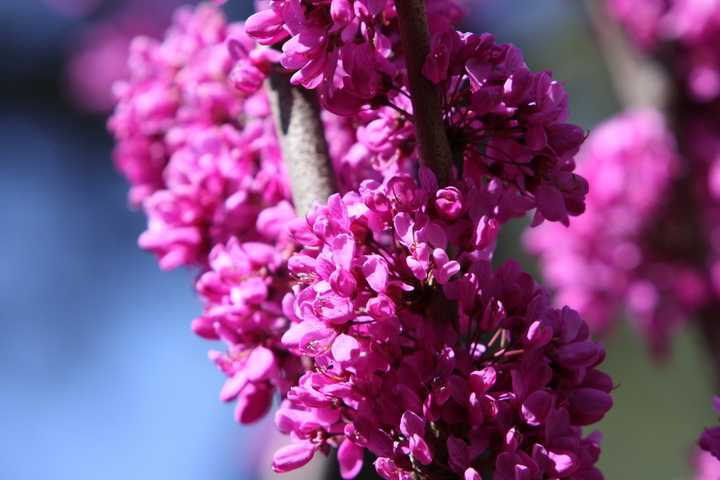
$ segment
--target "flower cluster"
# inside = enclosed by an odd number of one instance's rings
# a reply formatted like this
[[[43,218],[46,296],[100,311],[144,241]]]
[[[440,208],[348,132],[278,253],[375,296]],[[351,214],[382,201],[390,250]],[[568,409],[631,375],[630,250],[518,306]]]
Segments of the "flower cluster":
[[[129,63],[132,78],[118,86],[119,103],[109,125],[117,140],[116,163],[132,184],[130,202],[141,205],[149,217],[148,228],[140,237],[140,246],[157,254],[161,268],[170,269],[184,265],[200,266],[204,270],[195,287],[205,306],[203,314],[193,322],[193,331],[205,338],[225,341],[227,352],[211,352],[211,358],[229,378],[220,395],[224,401],[237,401],[236,416],[241,423],[254,422],[267,412],[276,389],[284,393],[299,375],[301,362],[279,346],[279,338],[288,326],[281,302],[287,290],[286,260],[294,248],[285,226],[295,215],[268,103],[259,85],[239,89],[232,74],[243,52],[253,53],[254,45],[239,24],[229,25],[218,8],[204,4],[193,10],[179,9],[173,26],[161,43],[143,37],[134,40]],[[259,66],[270,60],[266,54],[252,54]]]
[[[348,118],[353,132],[352,143],[342,158],[345,172],[352,173],[347,180],[357,188],[362,180],[388,178],[400,173],[410,173],[417,169],[418,160],[415,148],[416,144],[415,131],[411,118],[412,106],[409,99],[401,94],[388,96],[388,102],[393,106],[384,106],[359,112],[358,114]]]
[[[533,72],[527,66],[520,51],[515,46],[497,44],[490,34],[476,35],[447,30],[433,38],[433,50],[426,61],[423,71],[426,77],[438,85],[443,93],[443,116],[456,157],[456,168],[479,184],[486,181],[491,183],[490,191],[497,199],[497,216],[502,222],[535,210],[534,225],[546,220],[569,224],[569,216],[577,216],[584,211],[588,186],[586,180],[575,172],[574,157],[585,138],[584,131],[576,125],[565,123],[568,115],[567,95],[562,85],[547,72]],[[356,132],[356,141],[339,162],[359,174],[351,184],[358,185],[357,178],[388,178],[396,174],[415,171],[418,160],[415,149],[416,141],[412,116],[412,106],[407,96],[402,93],[388,96],[385,106],[363,111],[349,118]]]
[[[244,241],[275,239],[276,229],[273,225],[294,215],[288,203],[289,190],[267,103],[262,94],[246,91],[241,95],[228,79],[235,62],[225,43],[228,38],[244,38],[241,25],[228,25],[220,11],[208,5],[202,5],[193,11],[182,9],[176,14],[175,22],[162,43],[141,37],[134,41],[129,64],[132,70],[131,80],[118,86],[119,103],[109,125],[117,139],[116,159],[118,166],[132,183],[131,202],[142,204],[149,217],[149,229],[140,237],[140,246],[157,254],[162,267],[168,269],[191,264],[205,265],[211,247],[234,236]],[[272,209],[264,214],[275,218],[258,223],[265,209]]]
[[[188,132],[183,146],[174,153],[164,171],[165,188],[154,193],[144,201],[144,207],[149,217],[148,229],[139,238],[140,246],[159,255],[161,267],[169,269],[182,265],[204,264],[211,246],[223,242],[234,236],[246,240],[270,240],[276,238],[278,226],[294,216],[294,211],[287,201],[289,194],[282,160],[275,145],[263,145],[266,137],[273,135],[271,122],[258,122],[241,130],[229,125],[199,129]]]
[[[274,469],[285,472],[306,464],[315,453],[336,447],[344,479],[358,475],[366,449],[376,456],[375,468],[385,479],[487,477],[502,480],[556,478],[598,480],[599,435],[584,436],[581,428],[599,421],[611,406],[612,379],[597,369],[605,350],[589,339],[589,328],[574,310],[552,308],[544,291],[512,261],[495,270],[491,262],[499,229],[509,219],[535,211],[535,225],[547,220],[566,224],[584,210],[587,182],[575,172],[574,156],[585,137],[581,128],[566,123],[567,97],[563,87],[546,72],[530,72],[517,47],[496,44],[493,36],[459,33],[452,28],[462,11],[449,0],[428,0],[433,47],[422,72],[442,91],[442,115],[456,157],[451,186],[438,185],[435,175],[419,165],[413,112],[394,2],[359,0],[271,0],[269,6],[242,24],[228,24],[216,5],[180,10],[164,41],[134,40],[130,60],[130,80],[117,86],[118,105],[109,125],[118,142],[115,162],[131,183],[131,202],[142,207],[150,219],[139,245],[156,254],[163,269],[195,265],[200,271],[196,285],[204,310],[191,326],[196,335],[226,344],[226,351],[212,351],[209,356],[227,377],[219,397],[236,404],[235,417],[241,423],[253,423],[268,412],[277,394],[282,400],[276,423],[294,442],[276,453]],[[304,218],[296,216],[265,88],[267,77],[287,73],[296,86],[316,90],[339,192],[322,201]]]
[[[237,401],[235,415],[238,422],[251,423],[265,415],[270,408],[276,389],[283,394],[296,382],[302,370],[300,358],[289,355],[279,340],[289,325],[282,307],[283,298],[289,289],[285,272],[288,252],[281,251],[278,245],[255,242],[240,243],[236,238],[232,238],[225,244],[219,244],[213,248],[209,258],[210,269],[199,278],[196,288],[205,305],[204,313],[192,323],[193,332],[208,340],[223,340],[228,346],[227,352],[212,351],[210,357],[228,377],[219,396],[224,401]],[[285,247],[292,250],[292,245],[286,241]]]
[[[297,0],[271,0],[267,8],[250,17],[247,22],[247,30],[260,44],[269,46],[282,43],[281,65],[294,73],[291,82],[309,89],[317,89],[323,106],[332,112],[345,115],[356,113],[365,104],[381,103],[392,87],[402,82],[402,62],[398,55],[399,34],[397,27],[397,16],[394,3],[387,0],[315,0],[308,2]],[[434,0],[429,3],[429,18],[434,20],[430,25],[433,30],[446,29],[462,17],[462,10],[451,0]]]
[[[716,0],[703,1],[691,0],[607,0],[609,12],[623,25],[637,44],[644,50],[657,50],[664,44],[672,45],[674,52],[673,59],[674,67],[685,80],[690,91],[696,99],[702,101],[715,100],[720,94],[720,55],[716,47],[720,37],[720,2]]]
[[[573,221],[568,229],[561,231],[556,225],[548,224],[528,232],[527,243],[530,249],[539,255],[545,278],[557,292],[557,303],[574,305],[596,331],[607,329],[623,308],[628,310],[632,319],[656,352],[664,352],[673,332],[706,300],[707,288],[703,275],[688,258],[688,251],[695,247],[687,245],[688,229],[686,216],[677,212],[678,206],[676,199],[681,166],[674,142],[659,113],[652,111],[636,111],[614,118],[596,129],[581,152],[580,171],[587,175],[593,187],[587,199],[588,211]]]
[[[227,73],[233,64],[223,43],[229,28],[221,12],[208,5],[203,5],[194,10],[184,8],[177,11],[173,25],[162,42],[146,37],[137,37],[132,42],[128,64],[130,68],[130,79],[119,83],[114,87],[118,101],[115,111],[109,122],[109,127],[116,140],[115,160],[118,168],[131,183],[130,201],[136,206],[154,192],[164,187],[163,171],[173,153],[182,146],[189,131],[227,122],[233,124],[243,111],[243,103],[228,86]]]
[[[361,467],[363,448],[376,455],[375,469],[385,479],[478,477],[491,470],[497,479],[602,478],[594,466],[599,453],[598,436],[582,437],[581,427],[598,421],[611,406],[612,380],[595,368],[604,358],[603,348],[588,339],[588,328],[572,309],[551,309],[542,290],[512,262],[493,272],[489,262],[499,224],[493,215],[495,204],[485,185],[462,182],[439,189],[431,173],[421,172],[421,186],[406,176],[395,177],[382,184],[367,180],[358,191],[334,197],[291,228],[302,249],[289,260],[290,271],[300,282],[294,293],[291,327],[281,339],[291,352],[314,359],[314,366],[290,390],[275,419],[280,430],[291,434],[297,442],[276,452],[274,468],[286,472],[307,463],[315,452],[336,445],[344,478],[352,478]]]
[[[424,75],[444,90],[445,117],[453,147],[463,157],[465,174],[477,180],[488,175],[497,181],[503,200],[498,202],[503,219],[521,215],[537,207],[534,223],[539,224],[545,219],[569,224],[568,215],[580,215],[584,210],[584,198],[589,188],[585,179],[575,173],[574,157],[585,138],[582,128],[567,123],[567,95],[562,84],[552,79],[550,72],[532,72],[527,66],[519,49],[511,45],[497,45],[490,34],[479,35],[448,31],[434,37],[432,51],[423,68]]]

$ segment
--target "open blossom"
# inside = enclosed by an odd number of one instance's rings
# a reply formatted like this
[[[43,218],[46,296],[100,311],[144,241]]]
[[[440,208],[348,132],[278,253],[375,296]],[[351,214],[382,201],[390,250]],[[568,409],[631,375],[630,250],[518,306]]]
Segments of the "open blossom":
[[[399,37],[394,3],[386,0],[314,0],[308,3],[297,0],[272,0],[267,8],[250,17],[247,22],[248,32],[262,45],[273,45],[283,41],[281,62],[282,66],[293,72],[291,83],[318,90],[322,106],[335,113],[350,114],[357,112],[363,105],[381,100],[388,92],[390,87],[403,72],[397,54]],[[430,25],[431,29],[445,28],[462,18],[463,11],[451,0],[435,0],[428,3],[429,17],[435,19]]]
[[[674,194],[681,170],[674,143],[659,113],[648,111],[628,112],[595,129],[581,154],[580,171],[587,176],[593,188],[587,198],[587,212],[573,221],[567,230],[548,224],[528,232],[527,242],[530,249],[539,254],[544,276],[557,293],[557,304],[570,304],[576,307],[596,331],[606,330],[623,309],[627,311],[637,327],[646,337],[651,347],[659,352],[664,351],[672,334],[705,300],[708,288],[702,273],[687,259],[686,228],[683,224],[685,214],[675,212]]]
[[[289,355],[280,342],[280,337],[287,328],[287,319],[283,312],[282,302],[289,289],[287,278],[283,273],[286,266],[288,251],[283,252],[279,245],[257,242],[240,243],[234,236],[225,244],[219,244],[212,249],[209,260],[210,269],[199,278],[196,288],[205,305],[203,314],[193,322],[193,329],[198,335],[211,340],[223,340],[228,347],[225,353],[212,351],[210,357],[228,377],[219,395],[223,401],[236,401],[235,419],[242,423],[252,423],[266,414],[271,406],[276,389],[284,394],[297,379],[302,371],[300,358]],[[293,248],[286,241],[285,248]]]
[[[360,469],[363,448],[376,455],[375,468],[385,480],[411,479],[415,473],[425,476],[479,478],[480,472],[495,471],[494,478],[513,480],[519,471],[528,479],[552,478],[601,479],[594,466],[599,453],[599,436],[582,437],[581,427],[597,422],[611,406],[612,380],[595,368],[604,358],[603,348],[589,340],[588,328],[573,310],[549,308],[547,297],[531,278],[511,262],[494,273],[489,262],[499,222],[493,217],[492,197],[470,182],[439,189],[431,173],[422,171],[420,184],[407,177],[395,177],[382,184],[368,180],[358,192],[334,197],[292,227],[295,238],[304,248],[289,260],[290,271],[301,283],[294,295],[291,327],[281,339],[289,351],[312,358],[315,364],[290,391],[275,418],[279,429],[295,438],[295,443],[276,452],[275,471],[288,471],[307,463],[315,453],[336,446],[344,478],[353,478]]]

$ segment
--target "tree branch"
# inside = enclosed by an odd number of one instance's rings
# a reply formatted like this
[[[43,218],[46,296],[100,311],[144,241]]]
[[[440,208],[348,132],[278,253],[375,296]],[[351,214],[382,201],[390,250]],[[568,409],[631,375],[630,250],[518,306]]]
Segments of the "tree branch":
[[[622,105],[628,108],[641,108],[653,107],[659,110],[663,110],[668,107],[670,102],[671,80],[658,62],[649,57],[642,56],[634,46],[630,44],[620,26],[609,18],[598,0],[583,0],[583,4],[587,13],[589,23],[599,49],[603,55],[616,94]]]
[[[290,84],[288,75],[280,71],[274,71],[266,82],[266,88],[273,113],[292,192],[296,213],[301,216],[306,215],[314,202],[325,202],[329,196],[337,191],[319,108],[314,92]]]
[[[430,50],[430,39],[426,13],[425,0],[396,0],[396,6],[402,43],[404,48],[416,131],[422,163],[432,169],[437,176],[441,185],[446,185],[449,179],[452,165],[452,154],[442,117],[441,98],[437,87],[422,75],[422,68]]]
[[[276,130],[279,140],[290,183],[296,213],[300,216],[307,215],[314,202],[323,202],[337,190],[319,107],[314,92],[291,85],[287,73],[278,68],[268,77],[265,85],[276,126]],[[280,475],[267,470],[262,478],[270,479],[299,480],[307,478],[323,478],[333,471],[332,464],[326,457],[318,455],[310,463],[301,469]],[[285,442],[277,436],[273,440],[274,447],[270,449],[270,453]]]

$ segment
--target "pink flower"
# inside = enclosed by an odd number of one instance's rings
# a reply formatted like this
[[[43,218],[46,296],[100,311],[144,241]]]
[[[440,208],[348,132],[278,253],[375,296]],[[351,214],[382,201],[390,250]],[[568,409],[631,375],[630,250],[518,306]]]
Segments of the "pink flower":
[[[173,154],[164,172],[166,187],[152,194],[144,203],[149,219],[148,230],[141,235],[139,245],[159,255],[161,267],[169,269],[188,264],[202,264],[211,246],[227,241],[232,235],[247,240],[263,239],[257,227],[262,211],[286,200],[289,196],[282,161],[269,150],[258,149],[257,138],[266,134],[262,122],[239,131],[229,124],[218,128],[211,127],[189,131],[185,144]],[[276,233],[268,225],[269,220],[266,215],[261,225],[266,233]]]
[[[231,238],[226,245],[217,245],[210,254],[209,263],[210,269],[199,278],[196,287],[205,304],[203,314],[194,321],[192,327],[197,334],[208,339],[222,339],[228,346],[227,353],[211,352],[211,358],[228,377],[220,395],[222,400],[227,402],[237,400],[236,419],[242,423],[251,423],[262,417],[270,408],[274,390],[285,392],[292,381],[300,376],[300,359],[290,357],[279,341],[288,324],[283,312],[282,301],[289,287],[277,276],[285,267],[283,258],[274,245],[250,242],[242,244],[235,238]]]
[[[323,106],[332,112],[342,115],[354,115],[365,104],[381,101],[388,93],[388,87],[400,74],[401,59],[397,57],[396,52],[399,39],[394,5],[386,0],[334,0],[330,2],[312,1],[311,7],[298,0],[272,0],[267,8],[248,18],[247,32],[263,45],[272,45],[283,41],[281,64],[293,73],[292,82],[310,89],[317,89]],[[462,11],[451,1],[441,0],[432,2],[434,9],[441,11],[445,21],[431,23],[432,30],[445,29],[462,17]]]
[[[605,351],[589,339],[589,328],[574,310],[551,308],[547,294],[513,261],[494,269],[492,260],[500,227],[512,218],[534,211],[536,225],[546,220],[567,224],[584,210],[588,184],[575,171],[574,156],[585,137],[581,128],[566,123],[568,96],[548,72],[530,72],[516,47],[496,44],[491,35],[464,34],[453,29],[463,12],[450,0],[428,1],[432,48],[423,72],[443,93],[443,120],[457,154],[449,185],[440,186],[433,172],[420,167],[395,3],[385,0],[272,0],[243,26],[228,24],[215,6],[181,10],[163,42],[135,40],[130,63],[131,79],[118,87],[119,104],[109,126],[118,140],[117,164],[132,182],[132,202],[142,205],[150,221],[139,243],[157,255],[162,268],[192,265],[200,269],[195,287],[203,303],[203,313],[191,323],[196,335],[225,344],[209,356],[226,377],[219,398],[235,404],[235,419],[242,424],[257,421],[268,412],[276,395],[282,400],[274,422],[294,442],[276,451],[272,469],[283,473],[306,465],[316,453],[336,449],[343,479],[358,476],[367,451],[376,457],[374,468],[383,479],[402,480],[435,476],[480,480],[487,471],[496,479],[598,479],[599,435],[583,436],[581,428],[599,421],[612,405],[612,380],[598,369]],[[266,77],[277,67],[288,70],[293,84],[317,91],[339,192],[319,202],[305,218],[296,218],[264,88]],[[653,305],[654,291],[638,283],[630,296],[639,309]]]
[[[363,458],[364,450],[348,439],[345,439],[339,447],[338,450],[338,459],[340,466],[340,472],[343,479],[351,479],[356,477],[361,471],[363,464]]]
[[[669,202],[675,188],[680,174],[680,162],[674,143],[659,113],[650,111],[628,112],[595,129],[581,153],[580,171],[587,175],[593,187],[587,199],[588,211],[573,221],[568,230],[547,224],[528,233],[527,246],[539,255],[544,274],[550,286],[557,290],[557,303],[575,305],[595,331],[606,331],[623,308],[627,308],[635,325],[656,353],[664,352],[672,335],[705,300],[707,287],[701,273],[687,260],[684,252],[657,248],[654,239],[668,232],[683,229],[684,214],[674,213]]]
[[[567,96],[561,85],[546,72],[534,73],[527,68],[519,50],[512,45],[496,45],[492,36],[468,34],[445,30],[433,37],[433,49],[425,63],[424,74],[445,92],[445,116],[450,137],[455,141],[454,148],[464,153],[464,163],[457,166],[478,183],[483,176],[495,182],[493,195],[502,196],[500,216],[503,220],[523,214],[536,207],[534,224],[540,224],[544,219],[569,224],[569,217],[581,214],[584,210],[584,199],[588,189],[586,180],[574,173],[574,157],[584,139],[584,132],[578,127],[564,122],[567,116]]]
[[[600,475],[594,466],[599,450],[597,437],[581,438],[580,427],[597,422],[612,405],[610,378],[595,368],[604,358],[603,348],[589,340],[589,329],[572,309],[551,310],[546,295],[514,263],[492,272],[486,254],[471,240],[480,217],[465,208],[450,216],[434,207],[438,197],[444,198],[449,189],[482,212],[497,211],[493,206],[481,204],[495,198],[481,194],[486,185],[460,181],[440,191],[432,174],[421,171],[422,185],[407,177],[392,177],[381,184],[367,180],[358,192],[332,197],[292,229],[302,248],[288,264],[300,283],[294,291],[293,324],[282,340],[287,349],[311,357],[316,368],[307,372],[296,386],[291,387],[275,421],[300,442],[321,442],[315,447],[340,446],[341,461],[356,468],[357,462],[348,460],[346,442],[377,455],[376,470],[385,479],[412,479],[416,471],[448,472],[473,478],[490,463],[501,478],[513,478],[518,469],[534,474],[565,478]],[[344,283],[330,281],[339,271],[349,278]],[[424,250],[432,253],[427,258],[417,252]]]
[[[234,94],[223,77],[233,65],[223,43],[228,31],[240,27],[227,25],[221,12],[211,5],[201,5],[194,10],[186,8],[177,11],[173,25],[162,42],[139,36],[132,41],[128,63],[130,78],[115,85],[114,92],[119,100],[108,126],[116,139],[115,161],[118,168],[131,182],[130,201],[137,206],[155,191],[164,187],[163,171],[171,156],[182,144],[186,130],[232,122],[242,111],[243,100]]]
[[[316,450],[315,446],[309,442],[294,443],[282,448],[276,452],[273,458],[273,470],[278,473],[288,472],[301,467],[308,463],[312,458]]]

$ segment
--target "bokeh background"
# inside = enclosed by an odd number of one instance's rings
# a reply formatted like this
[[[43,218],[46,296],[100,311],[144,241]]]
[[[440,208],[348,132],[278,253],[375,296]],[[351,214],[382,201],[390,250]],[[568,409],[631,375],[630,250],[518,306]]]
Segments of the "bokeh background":
[[[206,357],[207,344],[191,335],[188,322],[200,310],[191,287],[193,272],[160,273],[153,258],[137,249],[136,238],[143,228],[144,218],[127,207],[125,183],[112,167],[111,142],[105,131],[109,80],[123,73],[116,60],[130,34],[160,34],[178,0],[0,0],[0,320],[0,478],[9,480],[172,479],[234,480],[260,478],[262,448],[267,442],[267,424],[245,429],[232,422],[231,408],[220,404],[216,396],[223,379]],[[651,364],[641,343],[624,327],[609,338],[606,368],[616,381],[615,408],[600,426],[606,436],[601,466],[609,480],[640,479],[689,480],[692,445],[702,427],[712,423],[710,376],[693,330],[681,337],[670,361],[662,365]],[[588,32],[580,3],[574,0],[474,0],[465,30],[492,31],[502,41],[520,45],[533,69],[548,69],[565,82],[571,98],[573,121],[589,129],[617,110],[603,63]],[[500,259],[513,255],[532,271],[534,263],[518,247],[519,225],[502,238]],[[227,8],[232,18],[244,18],[252,8],[247,0],[231,0]]]

